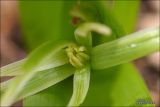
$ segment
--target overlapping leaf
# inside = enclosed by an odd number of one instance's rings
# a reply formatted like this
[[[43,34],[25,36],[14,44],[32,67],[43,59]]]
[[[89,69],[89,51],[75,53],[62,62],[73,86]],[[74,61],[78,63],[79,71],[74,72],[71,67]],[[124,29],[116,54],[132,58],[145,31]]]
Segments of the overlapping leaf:
[[[5,93],[3,94],[1,104],[3,106],[9,106],[14,103],[20,94],[24,89],[24,88],[27,84],[37,73],[38,72],[44,72],[41,70],[49,69],[50,67],[52,68],[63,65],[68,62],[65,60],[68,57],[64,58],[52,61],[52,63],[48,64],[47,63],[47,67],[45,66],[42,67],[41,65],[42,63],[46,65],[44,62],[48,62],[47,58],[48,59],[52,58],[55,59],[60,57],[55,57],[60,52],[64,54],[65,55],[63,52],[65,47],[66,47],[70,44],[72,44],[71,42],[65,41],[60,41],[56,43],[56,45],[52,46],[53,42],[51,41],[44,44],[32,53],[27,59],[23,65],[21,70],[25,73],[24,74],[16,77],[10,84],[7,89]],[[12,96],[9,95],[13,94],[12,95]],[[59,78],[58,76],[57,79]],[[63,56],[62,54],[61,56]],[[49,64],[49,68],[48,66]],[[44,50],[46,51],[43,51]],[[15,93],[12,93],[13,92]]]

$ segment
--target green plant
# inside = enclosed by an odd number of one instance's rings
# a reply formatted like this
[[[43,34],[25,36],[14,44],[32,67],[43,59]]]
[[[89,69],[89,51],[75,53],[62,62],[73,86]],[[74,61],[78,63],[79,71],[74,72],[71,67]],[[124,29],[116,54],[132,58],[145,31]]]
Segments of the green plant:
[[[46,29],[43,30],[47,36],[39,42],[31,42],[36,39],[34,35],[43,28],[45,28],[43,24],[39,27],[35,24],[34,28],[40,28],[32,32],[27,32],[30,28],[28,23],[32,20],[27,21],[30,15],[24,14],[21,21],[24,23],[24,30],[30,35],[26,37],[29,45],[34,50],[27,58],[1,68],[1,76],[15,76],[14,78],[2,83],[1,86],[1,98],[2,96],[1,105],[9,106],[20,99],[24,99],[24,106],[36,106],[36,101],[40,103],[39,105],[50,106],[63,106],[68,104],[68,106],[78,106],[81,104],[87,106],[115,106],[119,105],[124,106],[136,106],[136,100],[142,98],[146,99],[150,97],[146,88],[143,82],[131,64],[120,65],[156,51],[158,51],[159,39],[159,28],[153,28],[140,31],[124,37],[120,37],[125,35],[123,28],[128,32],[133,28],[135,20],[131,18],[128,22],[132,21],[131,25],[120,27],[121,26],[113,15],[109,11],[104,4],[104,1],[96,1],[88,2],[82,1],[71,10],[72,17],[79,21],[75,23],[76,29],[75,30],[67,24],[68,18],[64,17],[64,23],[60,24],[59,17],[54,19],[55,27],[60,28],[56,31],[52,31],[56,34],[66,35],[61,32],[64,26],[68,29],[67,34],[72,36],[72,37],[66,37],[51,36],[50,31]],[[75,5],[75,1],[50,1],[46,2],[38,2],[37,6],[41,7],[46,6],[44,9],[51,10],[51,3],[55,3],[56,10],[53,10],[58,14],[62,13],[66,14],[70,11],[71,5]],[[28,4],[30,4],[33,13],[38,12],[40,8],[33,10],[35,5],[33,1],[31,2],[22,1],[21,4],[22,15],[28,10]],[[110,10],[114,12],[116,17],[121,16],[120,11],[126,10],[120,6],[118,10]],[[72,97],[70,98],[72,91],[72,82],[71,78],[65,79],[74,74],[73,91]],[[138,1],[136,1],[134,7],[130,11],[135,10],[138,5]],[[139,105],[142,106],[154,106],[151,104],[146,105]],[[44,40],[46,40],[45,44],[40,45]],[[115,0],[115,7],[119,2]],[[133,17],[136,17],[136,13],[132,13]],[[48,15],[52,15],[49,10]],[[121,22],[126,21],[122,18]],[[73,33],[74,31],[75,39],[73,37]],[[48,41],[50,37],[53,40]],[[92,98],[97,97],[103,99]],[[127,98],[128,102],[124,102]],[[96,33],[91,33],[92,30]],[[59,40],[63,38],[66,40]],[[37,50],[33,48],[38,47]],[[104,37],[100,37],[101,34]],[[38,22],[39,24],[41,17]]]

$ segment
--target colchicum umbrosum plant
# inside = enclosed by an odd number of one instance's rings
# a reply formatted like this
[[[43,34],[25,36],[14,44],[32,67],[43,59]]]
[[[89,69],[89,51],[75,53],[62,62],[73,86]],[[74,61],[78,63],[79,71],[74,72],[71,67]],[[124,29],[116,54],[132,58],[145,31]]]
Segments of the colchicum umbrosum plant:
[[[1,83],[1,106],[10,106],[17,101],[23,99],[23,106],[43,106],[47,107],[62,106],[66,106],[70,107],[75,106],[109,106],[107,107],[116,106],[150,106],[148,107],[154,106],[147,89],[143,81],[132,64],[128,62],[157,51],[159,50],[159,28],[150,28],[130,34],[134,29],[139,5],[139,1],[96,1],[76,1],[20,1],[20,12],[22,27],[28,49],[32,50],[28,57],[15,63],[12,63],[1,68],[1,76],[13,76],[10,80]],[[144,103],[138,102],[140,99],[149,103]],[[73,24],[69,24],[71,20]]]

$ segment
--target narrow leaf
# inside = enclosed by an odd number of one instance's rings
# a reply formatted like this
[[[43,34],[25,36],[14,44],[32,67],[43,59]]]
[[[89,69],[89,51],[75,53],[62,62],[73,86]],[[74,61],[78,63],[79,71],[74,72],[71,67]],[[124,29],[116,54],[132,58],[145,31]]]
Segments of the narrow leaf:
[[[50,56],[46,56],[49,58],[47,58],[42,61],[41,62],[39,65],[36,70],[39,71],[41,71],[55,67],[55,62],[57,66],[58,65],[62,65],[68,62],[68,57],[67,59],[65,51],[60,51],[62,52],[59,52],[55,55],[51,54]],[[14,63],[12,63],[1,68],[0,69],[1,72],[0,73],[1,73],[0,76],[15,76],[20,75],[25,73],[22,69],[23,64],[24,64],[27,59],[25,57],[25,59],[18,61]]]
[[[21,68],[24,63],[26,59],[22,59],[22,60],[12,63],[1,68],[0,69],[0,76],[14,76],[22,74]]]
[[[18,96],[20,95],[21,91],[23,91],[25,86],[27,85],[28,81],[33,78],[35,74],[36,75],[39,70],[38,67],[39,69],[39,64],[45,60],[49,57],[53,56],[51,55],[56,55],[57,53],[58,52],[59,52],[69,44],[71,43],[67,41],[60,41],[58,42],[56,43],[58,44],[53,45],[53,42],[49,42],[45,44],[44,44],[35,51],[29,56],[22,69],[23,70],[25,71],[25,74],[18,77],[13,81],[12,82],[2,97],[1,105],[2,104],[4,106],[9,106],[14,103]],[[52,67],[60,66],[63,63],[57,63],[55,60],[54,62],[56,63],[53,63]],[[13,94],[12,95],[12,96],[9,95]],[[45,52],[44,50],[45,48]]]
[[[131,61],[143,56],[147,55],[151,53],[159,50],[159,46],[158,48],[159,42],[159,28],[150,28],[152,29],[148,29],[140,31],[119,39],[115,40],[111,42],[102,44],[97,46],[93,48],[92,53],[92,68],[95,69],[102,69],[117,65]]]
[[[17,101],[21,99],[25,98],[41,91],[61,81],[70,76],[74,73],[75,70],[71,65],[68,64],[54,68],[49,69],[42,71],[38,72],[35,77],[34,77],[27,83],[28,84],[24,86],[24,90],[21,93],[16,100]],[[7,91],[6,90],[6,88],[9,87],[10,83],[16,79],[15,77],[14,79],[10,80],[7,81],[2,83],[1,86],[1,92]]]
[[[67,56],[64,55],[66,55],[65,52],[64,48],[71,44],[72,44],[72,42],[64,40],[60,40],[62,41],[53,42],[55,41],[49,41],[43,44],[30,54],[27,59],[25,65],[24,63],[23,69],[28,72],[30,71],[31,73],[31,70],[38,71],[45,69],[47,69],[61,65],[62,65],[68,62]],[[43,64],[47,67],[46,68],[44,67],[45,68],[40,68],[41,64],[42,66]],[[59,60],[54,60],[57,59]],[[60,53],[60,57],[59,55]]]
[[[61,82],[50,87],[45,89],[46,90],[41,91],[38,93],[31,96],[27,97],[23,100],[23,106],[26,107],[39,107],[43,106],[48,107],[53,107],[57,106],[57,107],[61,106],[65,107],[67,105],[70,98],[72,94],[72,88],[73,86],[72,81],[73,81],[71,76],[70,78],[68,78]]]
[[[74,83],[73,92],[72,96],[68,105],[68,107],[74,106],[78,106],[83,103],[84,100],[87,94],[89,88],[90,78],[90,69],[89,65],[87,65],[83,68],[79,69],[78,68],[74,74]]]
[[[18,100],[32,95],[41,91],[61,81],[65,79],[73,74],[75,70],[71,65],[67,64],[68,65],[65,65],[58,67],[42,71],[37,74],[35,78],[32,78],[32,80],[28,82],[24,90],[23,90],[18,98]]]

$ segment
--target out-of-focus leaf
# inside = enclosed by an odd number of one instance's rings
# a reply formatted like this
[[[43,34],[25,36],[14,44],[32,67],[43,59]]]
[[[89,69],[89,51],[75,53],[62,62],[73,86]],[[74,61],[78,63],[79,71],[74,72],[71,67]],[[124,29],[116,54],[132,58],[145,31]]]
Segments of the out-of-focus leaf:
[[[132,105],[141,106],[147,106],[145,105],[136,105],[136,104],[137,99],[145,99],[147,98],[151,100],[150,96],[146,87],[142,79],[137,72],[133,65],[129,64],[124,64],[122,65],[116,66],[111,68],[102,70],[98,70],[98,72],[93,73],[91,77],[91,83],[89,93],[84,103],[85,106],[89,105],[92,106],[134,106]],[[100,6],[99,4],[100,8],[98,8],[100,12],[99,13],[104,17],[100,17],[103,23],[104,23],[113,29],[111,31],[115,33],[115,37],[119,37],[127,35],[126,34],[122,26],[119,24],[121,23],[120,20],[111,13],[104,3],[106,1],[99,1],[101,5]],[[115,38],[110,39],[106,38],[103,37],[100,41],[101,42],[114,40]],[[137,13],[136,12],[132,13],[136,16]],[[131,24],[130,26],[127,27],[133,28]],[[119,14],[123,14],[122,10]],[[132,21],[136,21],[136,18],[132,20]],[[101,93],[94,94],[97,92],[97,91]],[[126,32],[130,33],[132,32],[127,31]],[[127,15],[124,16],[126,16],[125,18],[127,19]],[[118,85],[118,87],[116,83],[120,84]],[[137,8],[138,9],[139,9],[138,5]],[[127,22],[125,23],[129,23],[131,22]],[[93,95],[95,96],[97,97],[93,97]],[[154,105],[150,105],[148,106],[152,106]],[[114,89],[112,88],[113,86],[114,88]],[[121,96],[116,96],[119,95]],[[126,101],[127,98],[127,103]]]
[[[107,6],[107,2],[103,0],[99,1],[94,0],[90,1],[85,0],[81,0],[77,6],[76,4],[77,8],[72,10],[71,13],[72,11],[72,16],[77,17],[81,19],[85,22],[97,22],[102,23],[110,27],[113,32],[112,32],[112,36],[106,37],[108,38],[104,37],[100,37],[100,36],[93,37],[93,45],[96,45],[103,42],[110,41],[117,38],[122,36],[125,35],[125,31],[124,30],[116,19],[115,17],[112,13]],[[96,35],[95,33],[94,35]],[[86,18],[83,18],[84,17]]]
[[[140,76],[133,65],[131,64],[124,64],[119,66],[118,66],[107,69],[102,70],[97,72],[92,72],[90,87],[88,94],[85,101],[82,106],[108,106],[112,107],[117,106],[132,106],[134,105],[136,107],[147,106],[151,107],[154,105],[150,104],[138,105],[137,102],[140,99],[148,100],[151,102],[150,96],[146,87]]]
[[[121,28],[122,26],[127,34],[133,32],[134,29],[135,31],[135,27],[136,25],[139,12],[139,10],[140,0],[114,0],[113,3],[112,11],[115,16],[120,24],[121,24]]]
[[[132,106],[136,104],[137,99],[142,98],[140,99],[145,99],[148,97],[150,97],[146,88],[141,78],[132,65],[125,64],[100,71],[91,73],[91,84],[89,92],[85,101],[83,105],[85,106],[89,105],[90,106],[112,106],[116,105],[125,106]],[[49,105],[53,105],[53,101],[55,101],[53,106],[65,106],[69,100],[70,96],[71,96],[72,86],[72,80],[69,79],[56,85],[57,86],[52,86],[52,87],[28,98],[24,101],[24,105],[29,106],[43,105],[44,104],[40,102],[45,102],[48,97],[46,95],[49,91],[51,88],[52,92],[52,98],[50,97],[48,100],[47,104]],[[106,1],[97,1],[91,2],[87,1],[89,2],[81,2],[80,7],[82,3],[83,3],[87,5],[91,5],[93,8],[93,13],[96,9],[96,12],[92,14],[94,14],[95,17],[92,21],[95,19],[97,21],[107,25],[111,28],[114,33],[112,37],[106,38],[96,37],[93,39],[95,44],[98,44],[104,42],[113,40],[124,35],[125,35],[125,33],[123,29],[124,28],[120,26],[120,19],[118,23],[117,18],[119,17],[114,17],[114,16],[111,11],[108,10],[104,2]],[[22,10],[22,14],[26,19],[33,18],[39,23],[35,26],[39,26],[40,21],[36,19],[41,18],[37,16],[40,14],[44,15],[38,10],[44,10],[42,5],[38,5],[41,9],[33,11],[32,14],[36,14],[31,16],[29,15],[31,11],[35,8],[33,4],[31,8],[29,10],[27,5],[21,5],[24,6]],[[26,26],[26,28],[24,27],[25,34],[29,35],[31,32],[32,37],[35,34],[33,29],[30,33],[29,26]],[[31,24],[32,25],[33,22],[29,20],[23,20],[23,18],[22,17],[22,22]],[[41,26],[41,30],[47,33],[44,34],[48,34],[48,30],[44,30],[46,26]],[[59,31],[63,32],[63,36],[67,35],[71,35],[66,33],[62,30],[58,30],[55,32]],[[46,13],[46,17],[50,18],[51,13]],[[68,27],[63,26],[66,30],[70,29],[69,25]],[[54,11],[50,8],[46,8],[46,10],[50,11]],[[69,14],[65,10],[64,15]],[[27,44],[33,45],[35,45],[30,42]],[[37,100],[41,97],[45,99]],[[51,21],[51,18],[46,20]],[[127,33],[131,33],[132,32],[126,31]],[[68,18],[65,23],[67,22],[68,24]],[[127,21],[126,21],[126,23],[131,23]],[[36,39],[37,41],[37,37],[33,37]],[[36,101],[39,102],[38,104],[37,105]],[[127,15],[125,15],[126,17],[125,18],[127,19]],[[46,38],[44,41],[49,39]],[[43,42],[42,40],[38,43]],[[132,24],[130,28],[131,30],[132,26]],[[53,99],[53,100],[50,101],[50,99]],[[49,5],[53,5],[52,3]],[[51,26],[53,23],[49,25]],[[137,105],[135,106],[139,106],[141,105]],[[91,15],[92,13],[89,12]],[[37,45],[33,46],[36,47]],[[136,14],[135,11],[134,14]],[[130,100],[125,100],[128,99]]]
[[[57,1],[53,0],[41,1],[27,1],[21,0],[20,3],[20,15],[22,24],[22,29],[24,36],[25,41],[27,45],[28,49],[33,49],[36,47],[37,47],[44,42],[51,40],[55,41],[61,39],[65,39],[70,40],[74,38],[73,34],[74,30],[74,28],[71,24],[71,17],[69,14],[69,12],[73,6],[73,3],[74,5],[75,1]]]
[[[24,0],[20,1],[20,9],[22,26],[22,30],[25,36],[25,41],[29,49],[33,49],[41,44],[46,41],[51,40],[55,41],[61,39],[65,39],[70,40],[74,38],[74,28],[71,24],[72,17],[68,14],[70,14],[71,7],[72,8],[76,1],[57,1],[53,0],[47,1],[22,1]],[[35,99],[30,97],[24,100],[24,106],[27,105],[34,106],[32,105],[37,104],[36,101],[40,102],[38,100],[37,98]],[[47,95],[48,90],[46,91],[42,91],[40,95],[41,97],[44,95],[45,98],[46,93]],[[56,95],[63,93],[59,88],[58,92],[59,91]],[[48,99],[49,103],[48,101],[47,104],[51,103],[52,106],[53,101]],[[28,100],[31,98],[31,100],[33,102],[28,102]],[[54,95],[53,97],[50,99],[56,99]],[[63,104],[63,101],[60,102]],[[53,90],[53,94],[55,94]],[[41,102],[43,102],[41,98]],[[59,86],[58,84],[57,88]],[[65,95],[67,95],[66,92]],[[37,96],[39,96],[38,93]],[[55,103],[54,103],[55,105],[57,104]],[[40,104],[40,105],[44,105],[42,104]],[[69,95],[68,98],[70,97]],[[46,106],[45,103],[44,104]]]

